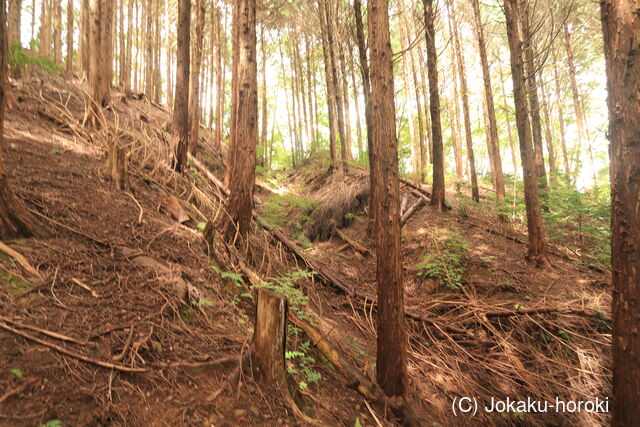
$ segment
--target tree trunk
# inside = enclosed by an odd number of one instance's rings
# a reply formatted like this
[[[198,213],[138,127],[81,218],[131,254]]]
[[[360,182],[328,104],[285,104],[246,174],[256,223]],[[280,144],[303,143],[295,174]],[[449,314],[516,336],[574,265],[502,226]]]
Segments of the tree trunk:
[[[51,0],[42,0],[41,3],[40,27],[39,42],[39,52],[41,56],[46,57],[50,57],[51,41],[51,27]]]
[[[480,56],[484,87],[484,91],[489,129],[488,130],[488,152],[490,156],[490,162],[492,175],[494,179],[496,193],[498,202],[503,202],[505,197],[505,187],[503,174],[497,123],[495,109],[491,79],[487,56],[483,25],[478,0],[472,0],[475,22],[475,32]]]
[[[67,78],[73,78],[73,41],[74,21],[74,17],[73,0],[67,0],[67,23],[66,46],[66,72]]]
[[[224,72],[222,68],[223,47],[221,13],[219,7],[216,8],[215,23],[216,59],[216,68],[217,72],[216,79],[216,121],[214,142],[215,146],[218,150],[221,149],[222,132],[223,96],[223,78]]]
[[[355,66],[353,60],[353,56],[349,53],[350,63],[350,69],[352,82],[353,96],[356,114],[356,135],[357,139],[356,144],[358,152],[358,157],[356,158],[360,161],[363,157],[363,137],[361,119],[360,106],[358,94],[358,88],[356,79]]]
[[[20,43],[21,31],[21,20],[22,0],[10,0],[8,6],[8,46],[10,47],[16,42]]]
[[[177,55],[175,96],[172,127],[173,137],[173,167],[179,173],[183,172],[186,166],[187,153],[188,149],[189,119],[188,109],[190,56],[190,34],[191,0],[178,0],[177,41],[177,45],[176,49]]]
[[[581,146],[585,138],[585,124],[576,77],[576,70],[573,49],[571,44],[570,35],[567,22],[563,24],[563,38],[567,55],[567,61],[569,69],[569,77],[571,88],[576,122],[578,130],[578,143],[576,151],[575,171],[574,174],[576,179],[579,169],[579,158],[581,150]]]
[[[434,16],[433,0],[423,0],[427,50],[428,57],[427,64],[430,93],[430,108],[432,131],[433,157],[433,184],[431,204],[442,212],[445,208],[444,150],[443,146],[442,133],[440,117],[440,102],[438,82],[437,55],[435,39]]]
[[[333,23],[333,17],[331,11],[331,7],[327,0],[321,0],[324,6],[325,20],[327,35],[329,66],[331,69],[331,76],[332,94],[334,98],[334,103],[337,120],[338,133],[340,138],[341,158],[343,171],[347,172],[348,168],[347,161],[348,157],[346,145],[346,136],[344,118],[344,108],[338,82],[338,71],[336,49],[333,37],[334,30]]]
[[[336,149],[336,131],[334,102],[335,98],[333,91],[333,83],[331,63],[329,52],[328,35],[327,37],[328,30],[326,18],[326,14],[324,12],[324,0],[318,0],[319,12],[319,18],[321,26],[323,59],[325,64],[325,79],[327,95],[327,100],[329,127],[329,138],[331,166],[332,170],[334,168],[337,160]]]
[[[571,185],[571,172],[569,164],[569,157],[567,151],[564,116],[563,109],[563,98],[561,92],[558,65],[555,49],[552,48],[552,58],[554,65],[554,76],[556,100],[558,111],[559,127],[561,147],[563,156],[563,160],[565,177],[565,181],[567,185]]]
[[[612,258],[613,310],[613,393],[614,397],[613,426],[629,426],[637,423],[638,405],[640,398],[640,382],[637,375],[640,370],[640,338],[637,333],[640,304],[640,267],[640,194],[640,146],[637,141],[640,134],[640,105],[637,95],[640,91],[640,20],[637,2],[630,0],[605,0],[601,3],[601,17],[603,30],[608,94],[612,197],[612,241],[611,252]]]
[[[404,291],[402,278],[399,206],[399,186],[393,74],[388,15],[388,0],[368,0],[368,19],[371,53],[371,75],[372,135],[373,149],[376,153],[371,173],[376,175],[376,186],[371,188],[376,200],[380,201],[376,207],[375,221],[377,254],[376,271],[378,308],[377,327],[377,353],[376,370],[378,383],[387,396],[405,399],[407,391],[406,349],[407,343],[404,314]]]
[[[264,23],[261,27],[261,35],[260,39],[261,51],[261,72],[262,78],[261,97],[261,111],[260,118],[261,122],[260,145],[258,164],[263,167],[265,166],[265,161],[266,155],[268,126],[267,113],[268,115],[267,83],[266,68],[267,60],[267,56],[264,33]]]
[[[339,60],[341,67],[341,74],[343,94],[342,98],[344,110],[345,132],[346,138],[345,142],[346,158],[348,161],[353,160],[352,149],[352,136],[351,127],[350,108],[348,84],[348,75],[346,69],[346,63],[344,52],[344,46],[341,44],[338,48],[340,53],[339,56]]]
[[[463,114],[467,152],[470,170],[472,191],[472,198],[475,202],[479,202],[479,189],[478,185],[473,145],[471,129],[468,94],[465,63],[462,55],[458,31],[458,26],[456,20],[456,12],[454,10],[454,5],[453,0],[449,0],[448,4],[450,13],[449,12],[450,21],[452,27],[454,42],[454,48],[457,59],[458,69],[458,74],[460,81],[460,85],[462,97]]]
[[[401,49],[404,53],[402,60],[402,77],[404,85],[404,96],[407,101],[406,103],[405,118],[407,120],[409,127],[409,136],[412,153],[412,174],[414,183],[417,184],[420,182],[420,153],[419,142],[416,135],[412,112],[408,100],[411,98],[409,70],[409,49],[410,49],[408,37],[405,30],[401,30]]]
[[[514,189],[516,185],[518,180],[518,170],[516,150],[513,138],[511,122],[510,118],[510,114],[508,111],[506,115],[506,121],[509,143],[511,153],[513,169],[514,181]],[[505,110],[508,106],[505,85],[505,81],[502,69],[502,64],[498,57],[498,67],[500,79],[502,95],[502,99]]]
[[[62,64],[62,15],[61,0],[51,0],[53,3],[53,22],[54,60],[56,64]]]
[[[285,363],[286,338],[287,334],[288,305],[287,300],[283,297],[263,288],[259,288],[258,291],[255,326],[253,340],[256,358],[256,372],[263,380],[277,384],[281,387],[286,387],[286,384],[280,384],[285,377],[286,368]]]
[[[199,135],[200,121],[200,75],[202,59],[204,29],[205,7],[204,0],[196,0],[195,7],[195,24],[193,33],[192,46],[191,69],[190,73],[189,96],[189,153],[195,154],[197,147]]]
[[[360,67],[363,85],[363,93],[365,105],[365,117],[367,133],[367,148],[370,171],[370,188],[375,188],[377,184],[375,175],[372,172],[372,166],[375,161],[375,154],[373,150],[372,135],[372,107],[370,97],[371,90],[370,85],[370,72],[367,57],[367,53],[364,34],[364,29],[362,15],[362,8],[360,0],[354,0],[354,8],[356,28],[356,39],[358,48]],[[377,203],[375,192],[371,192],[369,204],[369,226],[375,224],[375,214]],[[369,232],[373,230],[373,227],[368,227]]]
[[[7,239],[22,236],[27,236],[32,234],[33,220],[23,204],[17,197],[9,184],[7,174],[4,168],[4,123],[5,101],[5,85],[0,83],[0,239]],[[0,0],[0,50],[2,54],[0,58],[0,82],[4,82],[7,78],[8,67],[7,54],[8,49],[6,4],[6,0]]]
[[[540,264],[546,262],[546,247],[544,231],[540,207],[536,170],[533,155],[529,117],[527,105],[527,98],[522,48],[522,40],[521,23],[519,19],[518,2],[521,0],[504,0],[504,9],[507,26],[507,32],[511,61],[511,67],[514,91],[514,100],[524,180],[528,235],[528,250],[527,259]]]
[[[544,77],[542,77],[540,83],[543,106],[543,112],[545,124],[545,137],[547,144],[548,157],[550,182],[553,184],[557,184],[557,172],[555,152],[551,128],[549,106],[549,101],[547,95]]]
[[[530,16],[531,14],[528,3],[524,0],[520,0],[522,16],[522,34],[526,75],[526,84],[529,102],[532,131],[534,160],[538,182],[540,189],[544,189],[548,188],[543,152],[542,132],[540,112],[540,104],[538,95],[537,74],[537,70],[535,64],[535,57],[533,37],[529,27]]]
[[[112,51],[112,33],[111,28],[113,13],[113,5],[112,0],[89,0],[89,12],[87,49],[86,53],[89,58],[87,79],[89,97],[85,114],[84,123],[93,126],[100,126],[101,108],[107,106],[110,100],[111,69],[112,65],[111,57]]]
[[[234,42],[238,57],[237,64],[233,71],[235,75],[233,89],[235,93],[232,109],[232,120],[236,123],[234,131],[231,135],[230,148],[230,161],[227,166],[230,170],[230,196],[227,203],[227,210],[231,218],[225,231],[226,236],[230,241],[238,233],[243,240],[249,232],[253,206],[253,196],[255,180],[255,156],[257,142],[258,114],[257,86],[256,37],[256,0],[239,0],[235,10],[234,23],[237,38]]]

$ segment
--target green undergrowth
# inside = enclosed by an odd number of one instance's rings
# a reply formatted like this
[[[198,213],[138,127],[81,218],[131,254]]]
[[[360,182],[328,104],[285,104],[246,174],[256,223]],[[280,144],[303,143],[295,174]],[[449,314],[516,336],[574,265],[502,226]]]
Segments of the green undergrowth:
[[[468,242],[459,234],[450,230],[436,229],[432,236],[432,243],[430,248],[423,256],[417,266],[419,276],[437,280],[441,286],[456,290],[461,288],[463,276],[466,270],[466,263],[468,259]]]
[[[26,290],[30,288],[30,284],[19,277],[7,271],[4,267],[0,265],[0,285],[6,288],[11,295],[15,296],[20,294]],[[3,253],[0,253],[0,261],[7,261],[12,259]]]
[[[52,59],[42,56],[34,54],[24,49],[20,43],[21,42],[14,42],[9,48],[9,64],[11,68],[22,68],[26,66],[51,74],[59,74],[62,70],[61,66],[57,65]]]
[[[310,215],[318,206],[317,202],[310,198],[291,193],[287,193],[282,195],[273,195],[267,198],[261,207],[261,212],[260,219],[270,226],[280,228],[290,228],[293,230],[290,237],[298,242],[303,248],[308,249],[313,247],[311,241],[304,235],[302,224],[308,220]]]

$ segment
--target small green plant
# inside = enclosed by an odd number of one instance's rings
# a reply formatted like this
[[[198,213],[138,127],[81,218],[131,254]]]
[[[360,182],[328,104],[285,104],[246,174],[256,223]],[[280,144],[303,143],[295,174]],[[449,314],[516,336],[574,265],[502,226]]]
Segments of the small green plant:
[[[296,361],[296,367],[292,367],[288,368],[288,373],[300,375],[304,378],[297,382],[301,390],[305,390],[308,386],[308,384],[317,382],[322,378],[321,374],[311,368],[316,363],[315,358],[308,355],[311,344],[309,340],[300,344],[296,351],[289,351],[285,352],[285,357],[287,360]]]
[[[262,283],[260,286],[268,289],[287,298],[291,309],[299,318],[304,319],[309,318],[309,313],[304,310],[304,306],[308,304],[309,299],[300,289],[296,287],[296,282],[304,278],[311,278],[314,273],[306,270],[298,270],[288,273],[283,276],[269,278],[268,281]]]
[[[37,426],[39,427],[63,427],[64,425],[62,421],[55,419],[54,420],[50,420],[43,424],[42,423]]]
[[[262,213],[259,217],[270,226],[275,227],[283,227],[291,222],[290,218],[298,214],[303,218],[307,218],[317,207],[317,202],[309,198],[298,196],[292,193],[270,196],[261,207]]]
[[[426,252],[417,266],[419,271],[418,275],[438,280],[440,285],[453,289],[460,289],[462,286],[462,278],[466,268],[466,262],[468,258],[468,242],[459,234],[451,231],[439,230],[434,234],[432,248]]]
[[[199,222],[196,226],[196,228],[200,231],[204,231],[206,227],[207,222]]]
[[[59,149],[55,148],[51,149],[51,151],[52,155],[59,155],[63,154],[63,151]]]
[[[19,379],[23,377],[23,372],[19,369],[15,368],[17,369],[11,369],[10,372],[13,376]]]

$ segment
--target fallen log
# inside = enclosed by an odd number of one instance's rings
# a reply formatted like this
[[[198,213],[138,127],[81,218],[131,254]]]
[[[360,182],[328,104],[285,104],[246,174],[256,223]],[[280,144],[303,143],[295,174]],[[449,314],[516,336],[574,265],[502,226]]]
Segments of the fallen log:
[[[361,253],[365,255],[372,255],[371,251],[360,244],[356,241],[347,236],[346,234],[336,229],[336,232],[340,238],[350,245],[352,248]]]
[[[402,215],[400,223],[402,227],[420,207],[425,203],[425,198],[421,198],[415,203]]]

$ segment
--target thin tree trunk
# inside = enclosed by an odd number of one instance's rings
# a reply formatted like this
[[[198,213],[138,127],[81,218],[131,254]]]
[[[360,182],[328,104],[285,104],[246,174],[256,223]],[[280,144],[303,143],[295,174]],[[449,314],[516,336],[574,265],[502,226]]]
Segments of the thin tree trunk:
[[[640,131],[640,104],[637,96],[640,91],[640,41],[638,37],[640,30],[640,20],[637,1],[628,0],[605,0],[600,3],[604,42],[608,94],[612,197],[612,241],[611,252],[612,258],[613,306],[612,310],[613,324],[613,392],[614,398],[613,425],[617,427],[635,425],[637,421],[640,384],[637,374],[640,370],[640,338],[637,333],[640,304],[638,297],[640,289],[640,209],[638,202],[640,198],[640,150],[637,142]]]
[[[534,160],[528,109],[527,104],[527,95],[523,60],[521,22],[519,21],[518,0],[504,0],[504,7],[511,60],[511,67],[514,91],[514,99],[524,180],[528,235],[528,250],[527,259],[540,264],[546,262],[546,243],[540,207],[536,170]]]
[[[510,117],[510,113],[507,111],[505,115],[510,149],[512,159],[514,179],[514,189],[516,185],[518,180],[518,169],[516,149],[514,143],[511,122]],[[505,81],[502,69],[502,64],[498,56],[498,67],[500,79],[502,95],[502,100],[505,110],[508,105],[507,100],[505,85]]]
[[[22,0],[10,0],[8,6],[8,46],[10,47],[16,42],[20,43],[21,33],[21,20]],[[35,11],[31,12],[35,14]]]
[[[464,173],[463,167],[464,168],[462,148],[462,135],[460,123],[459,88],[458,87],[459,81],[458,76],[459,70],[457,66],[455,52],[452,52],[451,56],[451,76],[453,91],[453,107],[449,106],[449,114],[453,148],[456,171],[456,181],[462,181]],[[453,33],[451,25],[449,25],[450,33],[451,35]],[[452,51],[455,45],[452,42]]]
[[[556,100],[558,110],[558,114],[560,138],[563,159],[565,178],[566,185],[571,185],[571,170],[569,164],[569,157],[567,151],[564,116],[563,109],[563,98],[561,92],[557,57],[555,49],[552,48],[552,58],[554,65],[554,76]]]
[[[195,23],[192,37],[191,63],[189,89],[189,153],[195,154],[197,147],[199,137],[200,119],[200,74],[202,62],[203,39],[204,35],[205,9],[204,0],[196,0],[195,7]]]
[[[549,108],[549,100],[547,96],[545,80],[543,76],[541,76],[540,86],[543,105],[543,113],[545,124],[545,137],[547,145],[549,168],[550,182],[556,185],[557,181],[557,172],[555,152],[551,128]]]
[[[356,32],[356,38],[359,56],[360,67],[363,85],[363,93],[365,105],[365,117],[367,133],[367,148],[370,171],[370,188],[375,188],[377,184],[375,175],[372,172],[372,168],[375,161],[376,154],[373,150],[372,133],[372,106],[370,98],[371,91],[370,82],[370,72],[367,57],[367,53],[364,34],[364,29],[362,15],[362,8],[360,0],[354,0],[354,8]],[[369,225],[366,229],[371,233],[375,227],[371,227],[375,222],[375,214],[377,203],[375,192],[372,191],[369,202]]]
[[[458,71],[458,76],[460,80],[460,84],[462,99],[463,113],[467,153],[470,169],[472,192],[472,199],[479,203],[479,189],[478,185],[473,145],[471,129],[468,94],[465,63],[462,55],[456,19],[456,13],[453,9],[453,0],[449,0],[449,16],[451,21],[454,41],[454,48],[457,59]]]
[[[189,115],[188,110],[190,59],[190,36],[191,0],[178,0],[177,41],[177,45],[176,50],[177,54],[175,98],[172,128],[174,142],[173,167],[178,172],[183,172],[186,166],[189,136]]]
[[[50,57],[51,42],[50,38],[51,28],[51,17],[50,19],[51,11],[50,9],[52,0],[42,0],[41,3],[40,33],[39,38],[40,39],[39,50],[40,55],[44,57]]]
[[[264,23],[261,27],[261,35],[260,39],[261,49],[261,72],[262,76],[261,99],[262,103],[261,110],[261,124],[260,145],[262,152],[260,153],[259,164],[264,167],[266,156],[268,124],[267,116],[268,112],[267,86],[267,71],[266,67],[267,61],[267,55],[265,43],[264,28],[265,28]]]
[[[351,127],[350,108],[348,84],[348,75],[346,69],[346,62],[344,52],[344,47],[341,42],[338,49],[339,51],[339,60],[341,67],[341,76],[343,92],[342,101],[343,99],[345,130],[346,138],[345,142],[346,156],[346,160],[353,160],[352,149],[352,136]]]
[[[375,221],[377,254],[376,271],[378,308],[377,325],[377,357],[376,364],[377,380],[384,393],[388,396],[405,399],[407,391],[407,358],[406,349],[407,343],[404,314],[404,291],[402,277],[399,206],[399,187],[393,75],[388,15],[388,0],[369,0],[368,9],[370,44],[372,54],[371,65],[372,143],[376,155],[372,168],[372,174],[376,175],[376,186],[371,189],[376,194],[375,198],[380,201],[376,207]]]
[[[334,42],[333,35],[334,30],[333,23],[333,17],[331,13],[331,5],[327,3],[330,0],[321,0],[324,6],[325,22],[327,35],[329,66],[331,69],[331,76],[332,94],[335,101],[334,103],[337,120],[338,133],[340,138],[341,158],[343,171],[346,173],[348,169],[347,163],[348,157],[346,145],[346,136],[344,118],[344,110],[338,82],[338,73],[336,49]]]
[[[325,76],[327,96],[327,101],[329,125],[329,141],[330,149],[331,169],[335,168],[337,158],[336,147],[336,122],[334,103],[335,97],[333,93],[333,85],[332,70],[329,49],[328,38],[327,34],[329,30],[327,26],[326,15],[324,12],[325,5],[323,0],[318,0],[319,13],[319,17],[321,25],[323,58],[325,63]]]
[[[490,72],[487,58],[487,54],[482,19],[478,0],[472,0],[472,4],[475,18],[475,32],[480,56],[484,87],[484,93],[487,111],[488,127],[488,137],[487,141],[492,175],[494,179],[496,194],[498,202],[503,202],[505,197],[505,187],[503,174],[498,131]]]
[[[536,169],[536,173],[540,189],[544,189],[548,188],[543,152],[542,132],[540,112],[540,103],[538,94],[537,71],[534,58],[535,58],[533,35],[530,30],[530,24],[529,24],[531,12],[528,4],[525,0],[521,0],[522,20],[522,32],[526,78],[527,89],[529,102],[532,131],[534,158]]]
[[[54,60],[56,64],[62,64],[62,13],[61,0],[53,0],[53,28],[54,50]]]
[[[73,41],[74,21],[74,17],[73,0],[67,0],[67,22],[66,45],[66,72],[67,78],[73,78]]]
[[[355,65],[353,61],[353,57],[350,53],[349,57],[350,59],[350,69],[352,82],[353,96],[356,113],[356,133],[357,139],[356,143],[358,152],[358,160],[362,160],[363,156],[363,146],[362,142],[363,138],[361,120],[360,106],[358,94],[357,90],[358,88],[356,80]]]
[[[221,149],[222,132],[223,98],[223,79],[224,71],[222,67],[222,62],[223,52],[221,12],[218,6],[216,8],[216,21],[215,30],[216,52],[216,67],[217,71],[216,82],[216,125],[214,142],[217,149]]]

